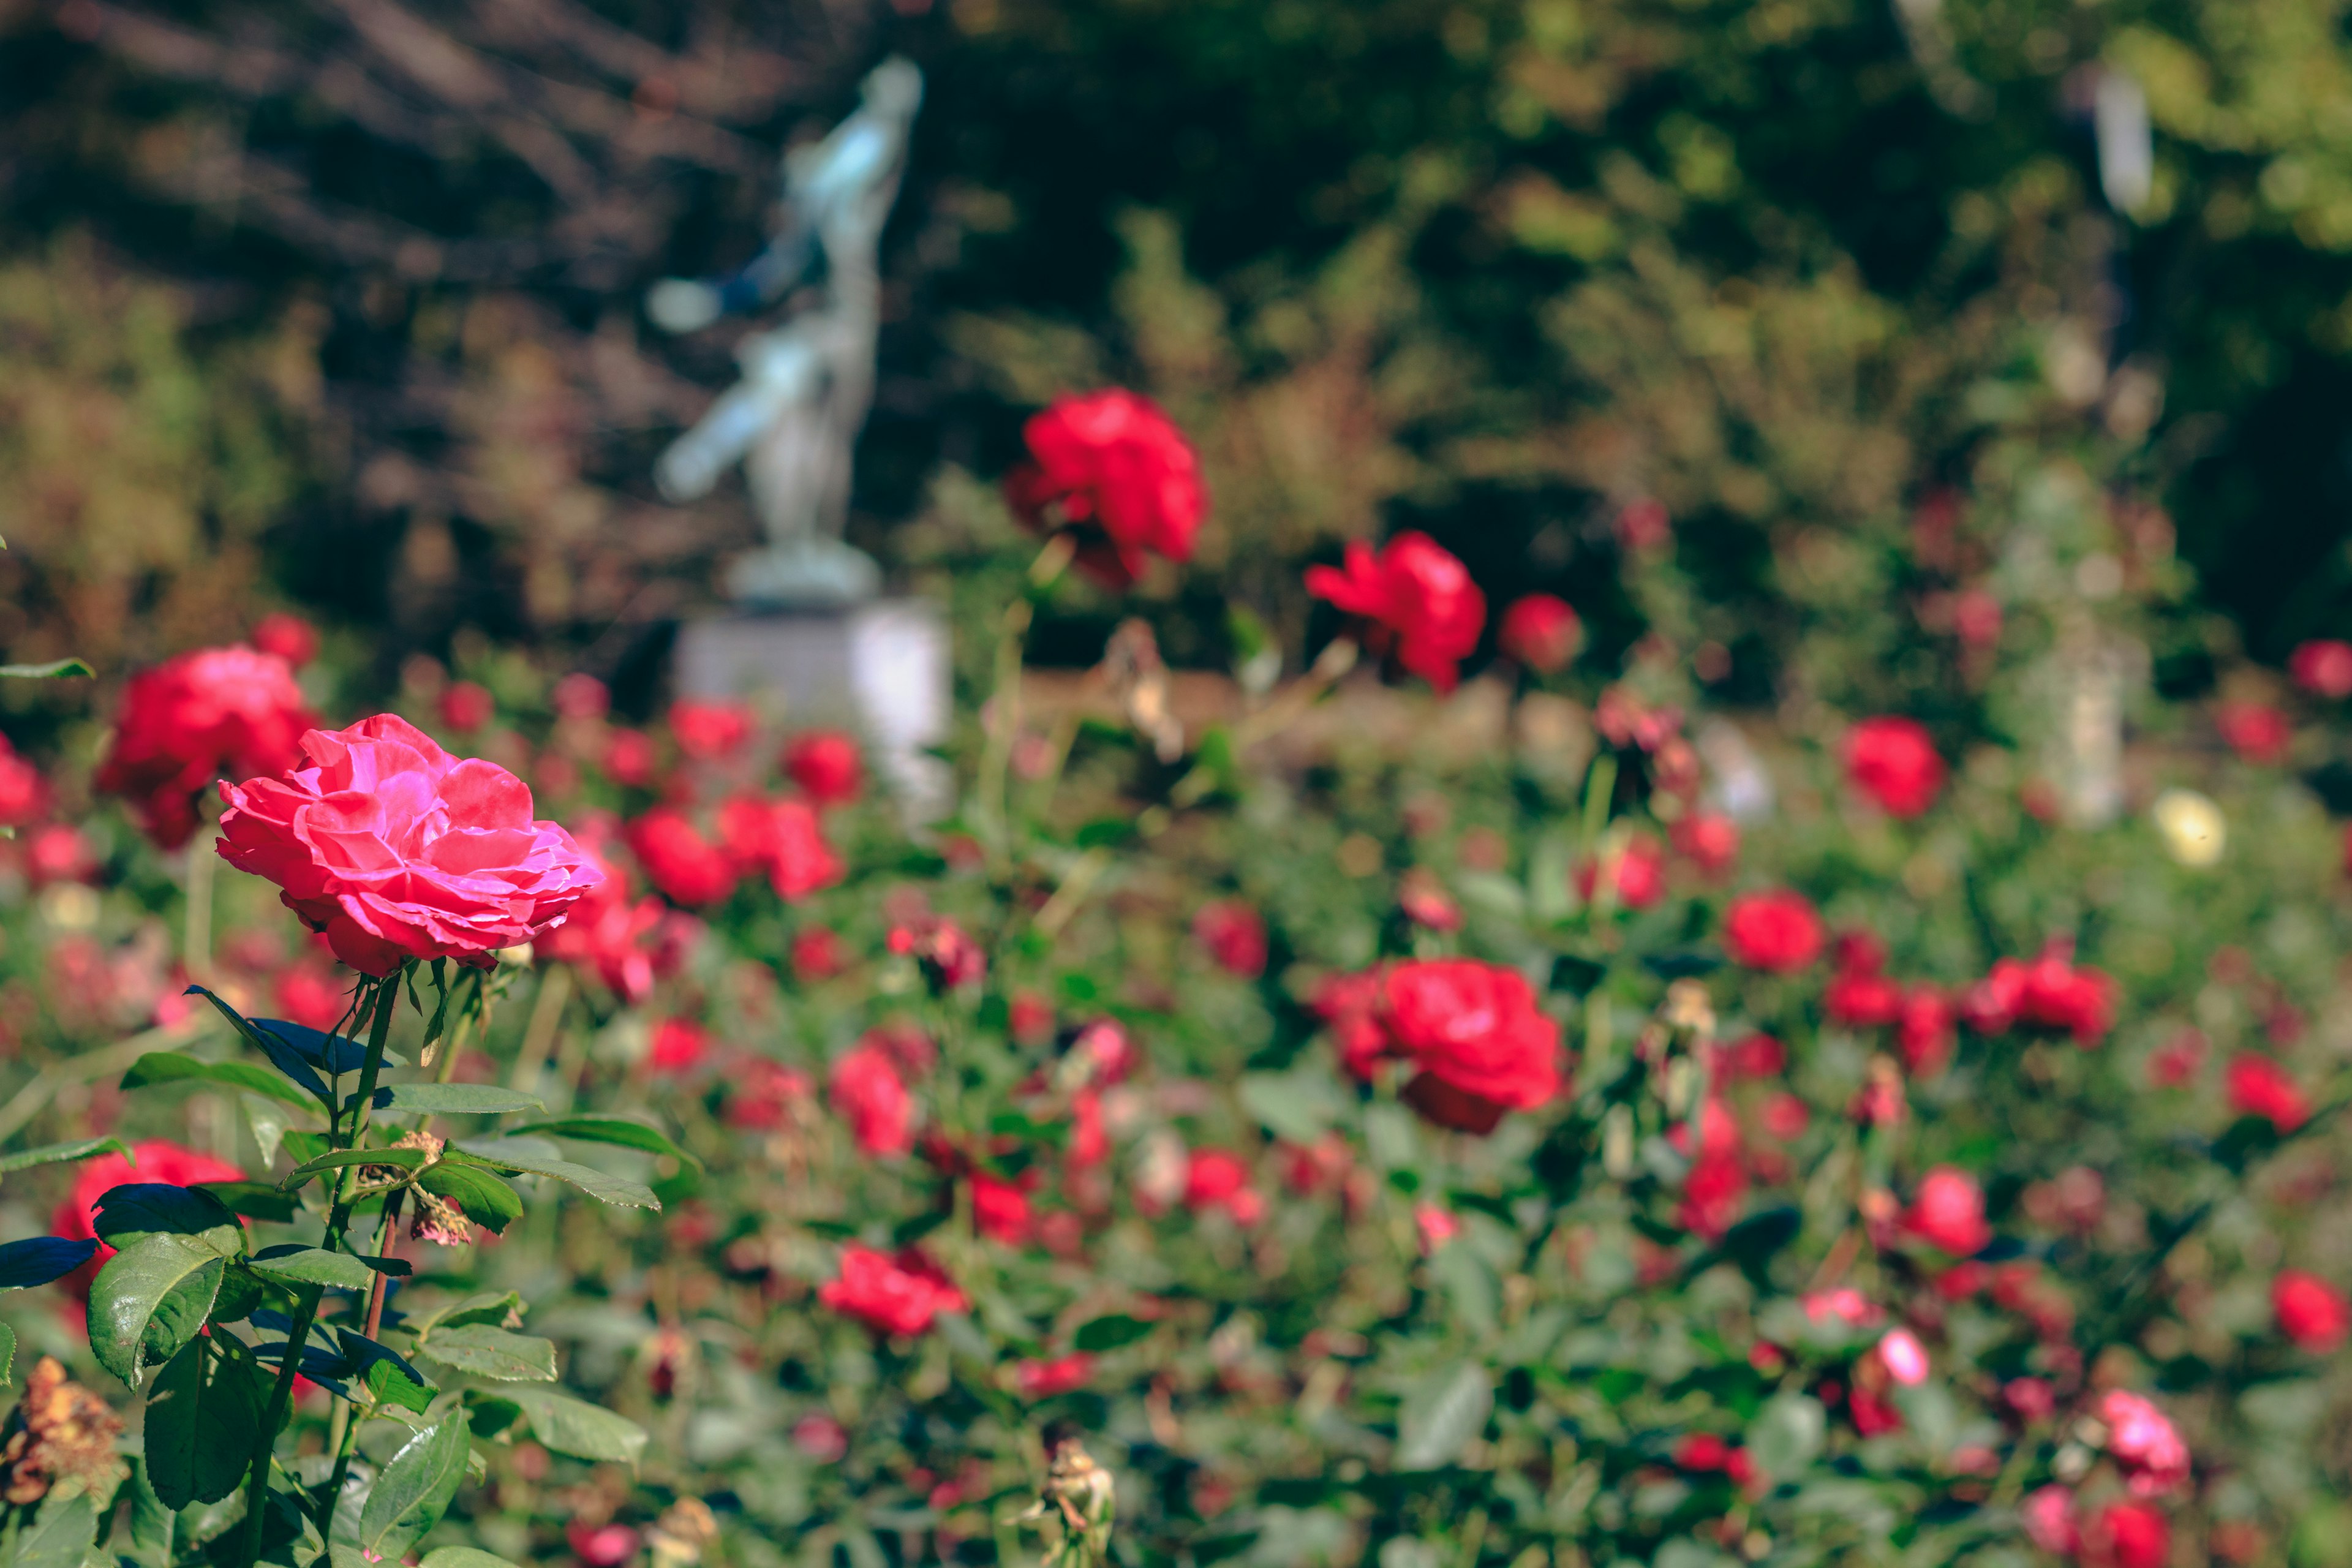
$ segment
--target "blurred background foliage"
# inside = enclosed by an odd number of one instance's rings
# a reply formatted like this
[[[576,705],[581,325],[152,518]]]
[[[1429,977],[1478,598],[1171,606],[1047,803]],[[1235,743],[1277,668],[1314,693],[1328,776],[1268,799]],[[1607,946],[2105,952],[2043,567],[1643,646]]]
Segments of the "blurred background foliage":
[[[880,404],[865,442],[853,532],[922,584],[1003,537],[984,495],[1028,410],[1062,387],[1119,380],[1160,397],[1204,449],[1216,511],[1195,567],[1144,585],[1173,663],[1225,664],[1238,603],[1298,650],[1313,628],[1297,567],[1348,538],[1424,527],[1499,592],[1550,586],[1583,610],[1609,659],[1671,615],[1722,699],[1928,706],[1950,686],[1949,591],[1984,575],[2057,631],[2067,601],[2114,597],[2121,564],[2167,691],[2193,695],[2243,650],[2267,661],[2345,617],[2352,338],[2352,56],[2340,0],[913,0],[118,3],[0,6],[1,393],[0,492],[10,556],[9,652],[150,658],[230,605],[248,580],[337,621],[385,626],[377,679],[467,632],[542,645],[642,690],[676,618],[710,602],[717,559],[754,534],[739,487],[688,510],[653,498],[649,459],[728,377],[735,325],[670,342],[645,324],[638,300],[654,277],[730,267],[761,243],[779,145],[828,125],[881,51],[908,52],[930,78],[911,182],[893,226]],[[2154,125],[2154,171],[2126,214],[2103,196],[2093,118],[2102,71],[2140,85]],[[1648,604],[1621,590],[1612,519],[1645,497],[1675,518],[1677,586]],[[1041,660],[1092,663],[1114,616],[1075,601],[1037,629]]]

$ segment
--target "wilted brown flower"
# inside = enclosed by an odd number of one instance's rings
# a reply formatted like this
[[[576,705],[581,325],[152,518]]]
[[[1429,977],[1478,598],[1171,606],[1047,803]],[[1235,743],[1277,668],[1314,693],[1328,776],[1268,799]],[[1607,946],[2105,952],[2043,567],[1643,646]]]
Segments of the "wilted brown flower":
[[[79,1479],[84,1491],[103,1491],[128,1473],[114,1448],[124,1425],[112,1408],[89,1389],[69,1380],[58,1360],[44,1355],[30,1373],[23,1398],[8,1418],[0,1448],[0,1500],[18,1508],[40,1501],[58,1483]]]

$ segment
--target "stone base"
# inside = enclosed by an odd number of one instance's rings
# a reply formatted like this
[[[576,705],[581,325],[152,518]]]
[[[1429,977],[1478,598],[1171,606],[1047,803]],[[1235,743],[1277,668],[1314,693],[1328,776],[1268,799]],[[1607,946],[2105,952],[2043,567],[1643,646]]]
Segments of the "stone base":
[[[935,821],[952,807],[952,775],[945,764],[927,752],[947,740],[952,713],[950,631],[938,606],[921,599],[875,600],[837,611],[809,609],[748,613],[684,624],[678,631],[673,663],[676,692],[681,697],[748,699],[782,717],[790,728],[838,727],[858,733],[911,821]]]

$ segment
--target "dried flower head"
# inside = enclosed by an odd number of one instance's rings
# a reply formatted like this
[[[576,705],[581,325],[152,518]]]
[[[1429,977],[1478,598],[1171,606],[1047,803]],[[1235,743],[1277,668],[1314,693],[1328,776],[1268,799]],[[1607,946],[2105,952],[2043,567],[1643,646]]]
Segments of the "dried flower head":
[[[44,1355],[28,1376],[25,1394],[6,1423],[0,1448],[0,1499],[17,1508],[37,1503],[61,1483],[79,1481],[78,1491],[103,1492],[128,1474],[115,1449],[124,1425],[113,1409],[90,1390],[68,1379],[60,1363]]]

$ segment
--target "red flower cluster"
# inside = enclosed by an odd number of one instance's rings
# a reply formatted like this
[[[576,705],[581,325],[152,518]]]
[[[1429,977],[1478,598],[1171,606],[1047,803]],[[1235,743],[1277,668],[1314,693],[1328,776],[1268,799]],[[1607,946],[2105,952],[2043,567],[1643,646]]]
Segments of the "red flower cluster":
[[[1196,913],[1192,924],[1193,934],[1218,966],[1241,978],[1255,979],[1264,973],[1268,959],[1268,935],[1263,917],[1251,906],[1238,900],[1222,900],[1206,904]]]
[[[49,794],[46,780],[33,764],[16,752],[4,736],[0,736],[0,826],[24,828],[38,819],[47,808]]]
[[[683,700],[672,704],[667,715],[669,727],[682,754],[696,761],[721,761],[738,752],[752,733],[753,721],[750,709],[741,702]]]
[[[1533,990],[1517,971],[1466,958],[1399,963],[1375,976],[1373,991],[1326,996],[1344,1065],[1361,1075],[1382,1055],[1400,1056],[1420,1070],[1404,1095],[1426,1118],[1441,1125],[1478,1133],[1491,1131],[1507,1110],[1538,1108],[1561,1091],[1559,1024],[1538,1009]]]
[[[914,1148],[913,1104],[890,1048],[871,1033],[834,1063],[829,1080],[829,1092],[835,1110],[850,1123],[853,1136],[863,1152],[878,1158],[904,1155]]]
[[[2352,1305],[2344,1295],[2314,1274],[2292,1269],[2282,1271],[2273,1281],[2272,1296],[2276,1319],[2282,1332],[2297,1346],[2315,1353],[2327,1354],[2340,1347],[2352,1331]]]
[[[1636,910],[1650,908],[1663,899],[1665,889],[1665,860],[1664,849],[1655,839],[1644,835],[1636,835],[1623,844],[1617,855],[1613,890],[1616,902],[1624,909]],[[1575,879],[1578,895],[1588,902],[1593,898],[1600,879],[1597,862],[1588,859],[1578,866]]]
[[[108,757],[95,778],[99,790],[128,799],[150,837],[164,849],[184,845],[196,827],[196,800],[222,774],[274,776],[287,772],[300,762],[303,738],[315,723],[285,659],[241,645],[191,652],[132,677],[126,689]]]
[[[341,731],[311,731],[300,743],[310,764],[283,777],[226,786],[220,852],[231,864],[279,885],[283,902],[328,938],[339,960],[368,974],[390,974],[404,960],[449,957],[487,968],[495,951],[531,942],[562,922],[581,898],[604,881],[604,873],[560,825],[532,818],[531,793],[515,775],[488,761],[455,759],[403,719],[383,714]]]
[[[2244,761],[2259,765],[2273,765],[2284,762],[2292,739],[2292,728],[2286,716],[2274,708],[2257,703],[2224,702],[2215,710],[2215,725],[2222,740]]]
[[[1822,924],[1811,903],[1798,892],[1782,889],[1743,895],[1731,900],[1724,914],[1724,943],[1732,960],[1743,966],[1769,973],[1788,973],[1806,968],[1819,957],[1826,939]]]
[[[1736,864],[1742,840],[1738,824],[1727,816],[1693,811],[1677,818],[1668,832],[1673,847],[1708,876],[1718,876]]]
[[[783,769],[812,804],[822,810],[844,805],[856,798],[865,785],[862,753],[855,739],[840,731],[820,730],[799,734],[789,743],[783,754]]]
[[[1562,599],[1549,594],[1532,594],[1516,600],[1505,613],[1498,629],[1498,643],[1504,654],[1528,668],[1541,674],[1556,673],[1571,663],[1582,643],[1583,630],[1575,611]]]
[[[1905,1227],[1946,1253],[1963,1258],[1973,1257],[1990,1243],[1992,1234],[1985,1216],[1983,1194],[1974,1179],[1952,1165],[1933,1167],[1923,1178],[1911,1206],[1904,1217]]]
[[[1015,1370],[1016,1387],[1024,1399],[1036,1401],[1076,1391],[1090,1382],[1094,1370],[1094,1358],[1087,1352],[1078,1352],[1053,1360],[1026,1359],[1019,1363]]]
[[[2267,1118],[2281,1135],[2294,1131],[2309,1120],[2312,1109],[2306,1093],[2279,1064],[2268,1058],[2242,1052],[2232,1058],[2224,1071],[2224,1088],[2230,1109],[2238,1115]]]
[[[2031,963],[2013,959],[1997,960],[1987,978],[1971,987],[1960,1000],[1960,1017],[1979,1034],[1999,1035],[2020,1024],[2068,1033],[2085,1048],[2101,1041],[2111,1027],[2119,991],[2112,977],[2097,970],[2073,965],[2070,943],[2055,942]]]
[[[937,986],[950,990],[968,984],[977,984],[985,974],[987,957],[977,942],[952,920],[928,914],[892,927],[885,942],[891,952],[914,957]]]
[[[459,734],[470,734],[487,726],[495,716],[495,700],[488,689],[470,681],[457,681],[444,688],[437,700],[437,711],[443,724]]]
[[[2294,649],[2287,663],[2290,676],[2296,685],[2314,695],[2335,700],[2352,697],[2352,643],[2336,639],[2307,640]]]
[[[1251,1184],[1248,1167],[1237,1155],[1224,1150],[1202,1149],[1190,1152],[1184,1176],[1183,1203],[1194,1215],[1223,1208],[1239,1225],[1251,1226],[1265,1215],[1264,1199]]]
[[[1924,725],[1903,717],[1885,716],[1864,720],[1849,730],[1843,748],[1848,783],[1892,816],[1908,818],[1924,814],[1934,803],[1946,782],[1947,769]]]
[[[289,668],[299,670],[316,657],[320,642],[317,631],[304,619],[284,612],[271,612],[256,623],[247,640],[258,651],[282,658]]]
[[[739,877],[738,864],[724,847],[707,838],[684,812],[667,805],[657,806],[629,823],[623,832],[628,847],[653,886],[674,903],[698,910],[725,901],[733,892]]]
[[[913,1247],[893,1256],[854,1243],[843,1249],[840,1276],[820,1287],[817,1299],[826,1307],[864,1322],[880,1331],[909,1337],[927,1331],[941,1311],[961,1312],[970,1307],[968,1299],[933,1261]]]
[[[1955,1008],[1940,989],[1926,984],[1906,986],[1883,973],[1885,956],[1883,946],[1868,937],[1842,938],[1837,946],[1838,968],[1824,994],[1824,1009],[1831,1020],[1856,1028],[1893,1027],[1905,1065],[1914,1075],[1933,1076],[1948,1065],[1955,1041]]]
[[[722,850],[739,875],[765,871],[777,896],[790,903],[841,880],[845,867],[825,839],[814,807],[799,799],[768,799],[748,795],[732,797],[720,806],[718,822]]]
[[[688,1073],[700,1065],[708,1055],[710,1042],[708,1031],[699,1024],[685,1018],[671,1017],[661,1020],[653,1030],[646,1059],[647,1066],[654,1074],[675,1077]]]
[[[1304,580],[1308,593],[1372,624],[1367,641],[1376,653],[1392,650],[1402,668],[1425,679],[1441,692],[1451,692],[1458,682],[1458,662],[1475,649],[1485,621],[1486,599],[1461,562],[1423,533],[1409,531],[1392,537],[1377,553],[1360,541],[1347,543],[1342,567],[1316,566],[1308,568]]]
[[[1123,388],[1062,397],[1030,419],[1023,430],[1029,458],[1005,476],[1007,504],[1028,526],[1044,531],[1065,526],[1077,532],[1079,565],[1113,588],[1125,588],[1139,577],[1151,553],[1180,563],[1190,560],[1208,503],[1195,453],[1178,428],[1151,400]]]

